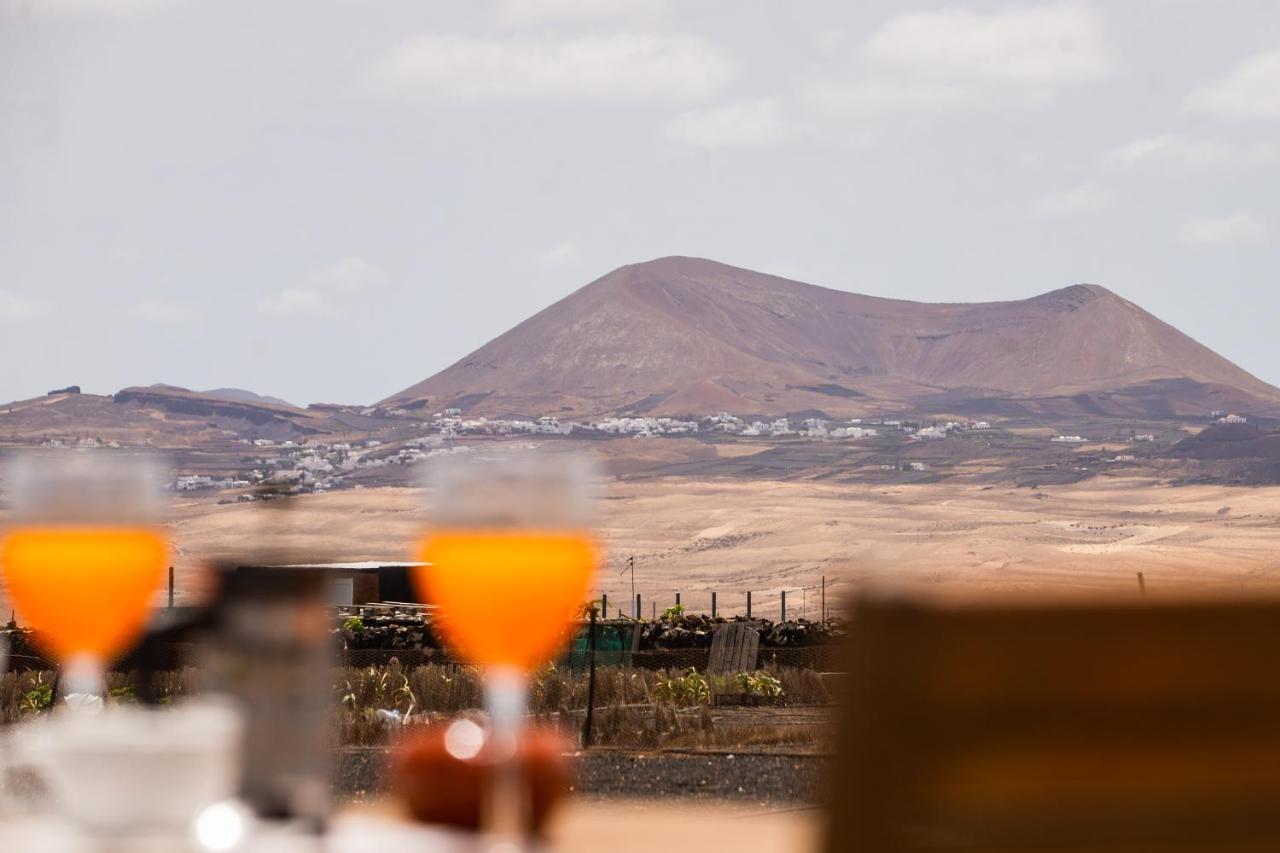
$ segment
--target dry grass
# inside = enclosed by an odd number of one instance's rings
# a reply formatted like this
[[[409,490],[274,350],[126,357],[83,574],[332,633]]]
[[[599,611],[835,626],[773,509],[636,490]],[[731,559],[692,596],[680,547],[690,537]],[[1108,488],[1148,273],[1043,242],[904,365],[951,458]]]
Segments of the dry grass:
[[[808,670],[769,668],[765,671],[780,683],[784,694],[764,708],[721,711],[714,703],[740,693],[732,677],[706,679],[708,693],[692,698],[672,690],[670,685],[701,677],[673,670],[660,671],[611,667],[597,670],[594,741],[597,745],[637,748],[676,748],[815,747],[825,740],[823,719],[779,722],[777,712],[781,704],[809,706],[829,703],[827,692],[816,673]],[[484,702],[480,674],[474,667],[451,665],[404,667],[395,662],[385,666],[335,668],[332,678],[336,743],[345,746],[386,745],[398,727],[379,711],[394,711],[409,723],[418,724],[477,713]],[[536,675],[531,686],[530,711],[536,719],[559,726],[575,739],[582,727],[587,703],[588,673],[549,666]],[[29,672],[0,675],[0,724],[14,723],[46,711],[52,701],[53,672]],[[198,672],[188,669],[161,674],[157,689],[163,703],[197,691]],[[114,703],[134,702],[135,681],[131,674],[113,673],[108,681]]]

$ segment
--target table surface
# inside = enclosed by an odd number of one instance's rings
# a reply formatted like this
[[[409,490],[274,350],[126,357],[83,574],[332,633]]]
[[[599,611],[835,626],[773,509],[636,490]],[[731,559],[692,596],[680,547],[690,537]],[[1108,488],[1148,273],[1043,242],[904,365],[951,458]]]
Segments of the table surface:
[[[785,853],[819,850],[823,812],[817,808],[792,808],[721,803],[673,804],[661,801],[575,798],[566,803],[553,820],[547,850],[562,853],[585,851],[615,853],[726,849],[738,853],[753,851]],[[458,836],[404,822],[392,805],[383,802],[355,805],[340,814],[326,843],[314,837],[269,833],[255,837],[245,849],[267,853],[336,853],[408,849],[450,851],[471,850],[474,836]],[[110,843],[89,843],[64,824],[32,816],[11,815],[0,823],[1,850],[11,841],[58,853],[117,853],[172,853],[186,848],[184,839],[162,838],[117,839]]]
[[[813,851],[820,848],[823,813],[818,807],[795,808],[725,804],[673,804],[661,801],[593,800],[578,799],[569,802],[552,827],[554,848],[563,851],[625,853],[629,851],[678,850],[782,851]]]

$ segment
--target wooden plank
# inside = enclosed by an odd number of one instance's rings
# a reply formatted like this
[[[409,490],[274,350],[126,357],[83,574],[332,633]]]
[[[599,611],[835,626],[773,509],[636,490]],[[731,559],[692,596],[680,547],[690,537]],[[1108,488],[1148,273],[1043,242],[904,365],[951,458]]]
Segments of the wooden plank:
[[[719,674],[723,672],[727,644],[729,639],[728,634],[720,627],[713,634],[711,649],[708,665],[708,672],[714,674]]]
[[[744,625],[744,647],[739,664],[740,671],[754,671],[757,665],[759,646],[759,631]]]

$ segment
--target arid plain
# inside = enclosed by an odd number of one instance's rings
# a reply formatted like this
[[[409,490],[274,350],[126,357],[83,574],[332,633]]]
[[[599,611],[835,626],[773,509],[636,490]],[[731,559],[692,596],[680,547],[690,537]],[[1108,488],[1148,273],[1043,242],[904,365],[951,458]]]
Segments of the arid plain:
[[[816,614],[821,578],[826,577],[829,606],[855,590],[904,586],[948,597],[1037,594],[1137,595],[1137,571],[1144,574],[1148,594],[1253,593],[1280,587],[1280,488],[1172,487],[1141,479],[1096,478],[1071,486],[1028,488],[950,484],[906,485],[834,485],[811,481],[657,478],[614,482],[608,488],[601,531],[608,558],[598,588],[623,607],[630,592],[630,576],[621,573],[628,557],[635,557],[636,586],[648,614],[651,600],[664,608],[679,590],[687,606],[705,610],[715,589],[722,613],[742,612],[750,589],[756,613],[776,617],[780,593],[787,589],[789,615]],[[404,488],[368,488],[299,498],[288,511],[258,504],[223,504],[202,500],[180,503],[173,519],[179,597],[199,596],[203,566],[219,557],[246,557],[245,542],[267,541],[292,547],[300,555],[331,560],[408,559],[424,522],[421,491]]]

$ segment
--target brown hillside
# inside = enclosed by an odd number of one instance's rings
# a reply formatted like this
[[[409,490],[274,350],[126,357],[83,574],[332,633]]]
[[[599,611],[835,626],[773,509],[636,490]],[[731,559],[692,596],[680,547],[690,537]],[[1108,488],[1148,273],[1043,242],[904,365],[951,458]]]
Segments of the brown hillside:
[[[1280,404],[1280,392],[1128,301],[1097,285],[1076,285],[1022,301],[966,304],[925,304],[836,291],[696,258],[670,257],[617,269],[547,308],[436,375],[388,398],[397,405],[424,401],[433,408],[455,405],[480,414],[569,412],[590,414],[627,411],[698,413],[719,410],[778,412],[817,408],[833,413],[856,413],[885,402],[902,402],[957,393],[974,398],[1052,398],[1118,392],[1128,389],[1216,387],[1266,407]],[[1178,400],[1162,399],[1160,407],[1178,409]]]

